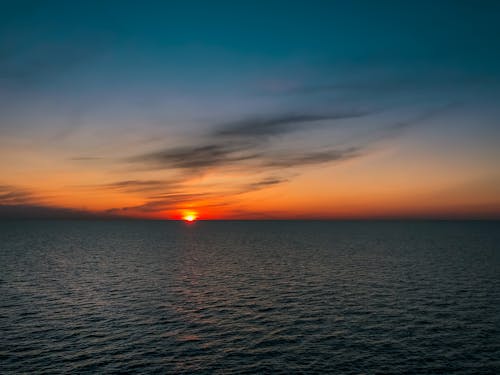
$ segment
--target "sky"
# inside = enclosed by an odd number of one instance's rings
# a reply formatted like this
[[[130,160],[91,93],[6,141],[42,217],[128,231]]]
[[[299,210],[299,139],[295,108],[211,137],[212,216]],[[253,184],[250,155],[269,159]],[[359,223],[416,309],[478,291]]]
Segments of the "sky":
[[[0,1],[0,217],[179,219],[191,214],[200,219],[337,219],[420,218],[467,219],[500,218],[500,38],[500,2],[488,1],[177,1]]]

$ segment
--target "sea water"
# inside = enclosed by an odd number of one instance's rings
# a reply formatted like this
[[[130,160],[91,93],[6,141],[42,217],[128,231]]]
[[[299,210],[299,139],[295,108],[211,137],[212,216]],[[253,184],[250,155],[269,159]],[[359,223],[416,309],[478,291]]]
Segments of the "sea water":
[[[192,223],[161,221],[54,221],[0,220],[0,373],[234,373],[417,373],[500,373],[500,222],[460,221],[343,222],[335,221],[200,221]]]

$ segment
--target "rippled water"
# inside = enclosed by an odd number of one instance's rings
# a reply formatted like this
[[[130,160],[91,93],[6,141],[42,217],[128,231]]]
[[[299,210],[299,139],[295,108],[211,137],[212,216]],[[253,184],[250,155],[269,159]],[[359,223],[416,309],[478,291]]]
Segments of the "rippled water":
[[[353,373],[500,373],[500,222],[198,222],[193,225],[174,222],[4,221],[0,225],[0,373],[62,372],[67,373],[151,372],[166,373],[300,373],[320,372]]]

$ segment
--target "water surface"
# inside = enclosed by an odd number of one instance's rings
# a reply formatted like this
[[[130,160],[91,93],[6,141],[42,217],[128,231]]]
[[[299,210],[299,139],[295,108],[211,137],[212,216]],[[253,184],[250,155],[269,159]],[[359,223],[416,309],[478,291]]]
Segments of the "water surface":
[[[358,373],[500,373],[500,222],[197,222],[190,225],[178,222],[116,221],[0,221],[0,373],[108,373],[129,371],[140,373],[310,373],[315,372]]]

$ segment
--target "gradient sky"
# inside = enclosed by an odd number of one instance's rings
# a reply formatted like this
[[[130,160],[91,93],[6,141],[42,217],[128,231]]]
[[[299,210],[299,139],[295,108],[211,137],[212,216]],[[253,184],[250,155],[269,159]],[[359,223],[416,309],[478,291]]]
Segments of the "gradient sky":
[[[159,1],[0,1],[0,217],[68,217],[113,216],[177,219],[191,212],[203,219],[324,218],[500,218],[500,2],[450,1],[306,1]]]

